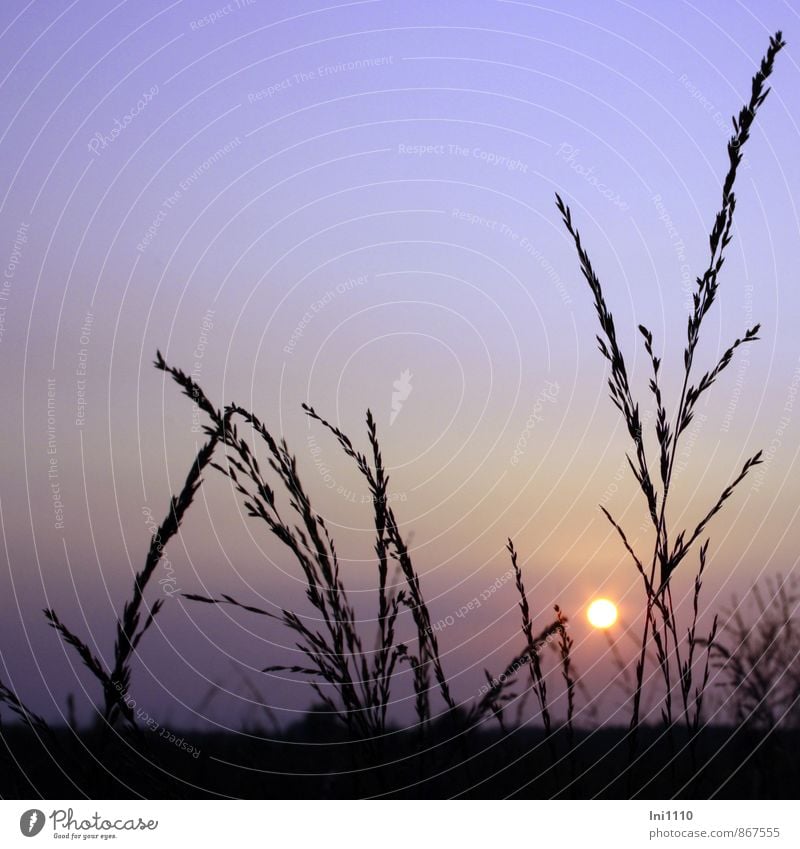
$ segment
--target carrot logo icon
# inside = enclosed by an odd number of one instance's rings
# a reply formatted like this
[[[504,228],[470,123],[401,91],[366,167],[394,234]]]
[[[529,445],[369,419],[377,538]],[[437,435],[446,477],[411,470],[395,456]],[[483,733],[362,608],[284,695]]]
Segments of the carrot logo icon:
[[[399,379],[393,382],[394,390],[392,394],[390,422],[390,426],[393,425],[396,418],[402,408],[403,402],[407,400],[412,390],[411,379],[412,375],[409,369],[405,369],[400,375]]]
[[[30,837],[38,835],[44,827],[45,821],[45,815],[41,810],[35,809],[30,809],[22,814],[20,821],[20,829],[23,835]]]

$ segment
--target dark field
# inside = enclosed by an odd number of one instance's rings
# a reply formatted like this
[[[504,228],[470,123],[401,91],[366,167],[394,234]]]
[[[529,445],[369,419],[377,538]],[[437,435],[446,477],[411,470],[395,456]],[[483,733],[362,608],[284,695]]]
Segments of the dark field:
[[[768,735],[742,728],[706,728],[697,745],[698,770],[694,772],[684,756],[673,760],[664,733],[646,726],[640,729],[640,754],[630,774],[625,730],[612,728],[577,733],[571,758],[563,735],[554,735],[557,765],[553,768],[544,734],[534,730],[478,730],[452,737],[447,718],[433,725],[424,741],[408,731],[389,732],[384,740],[373,745],[350,743],[338,725],[322,715],[310,714],[279,740],[250,735],[174,733],[187,744],[184,749],[153,734],[141,740],[109,739],[100,732],[74,734],[68,729],[54,730],[55,744],[45,748],[30,731],[18,726],[4,728],[0,793],[5,798],[365,798],[372,797],[445,799],[450,798],[701,798],[796,799],[800,788],[800,762],[797,756],[800,734],[795,731],[776,731]],[[679,752],[687,743],[677,731],[674,740]],[[187,752],[188,744],[201,752],[197,758]]]

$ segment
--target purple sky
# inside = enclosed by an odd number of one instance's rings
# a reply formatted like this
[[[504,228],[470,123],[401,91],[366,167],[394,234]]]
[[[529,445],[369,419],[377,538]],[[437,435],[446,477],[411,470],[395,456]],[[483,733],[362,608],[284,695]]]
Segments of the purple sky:
[[[663,352],[667,400],[677,400],[689,286],[707,261],[707,234],[719,204],[726,138],[771,33],[782,27],[788,41],[739,173],[736,232],[700,353],[702,367],[748,326],[762,321],[762,341],[743,350],[700,408],[679,459],[673,522],[691,524],[758,447],[768,458],[715,521],[703,612],[706,619],[761,576],[794,571],[799,547],[800,350],[797,275],[800,75],[794,56],[800,18],[787,2],[519,2],[184,2],[6,2],[0,12],[0,216],[3,473],[0,482],[0,676],[47,716],[57,716],[70,690],[82,705],[100,695],[39,614],[49,605],[108,658],[116,616],[148,546],[147,510],[159,522],[197,447],[191,404],[150,365],[158,347],[174,365],[196,373],[212,400],[248,405],[291,444],[316,504],[332,525],[359,611],[373,617],[375,575],[365,491],[330,437],[306,422],[299,405],[307,400],[365,446],[364,412],[374,410],[393,483],[397,515],[410,533],[434,619],[449,617],[508,572],[505,539],[514,536],[538,622],[544,624],[555,601],[572,617],[578,667],[598,691],[613,675],[604,637],[585,626],[585,605],[598,593],[617,600],[624,623],[634,622],[643,590],[597,505],[602,502],[644,546],[642,502],[624,465],[627,437],[606,392],[592,304],[552,199],[556,189],[568,200],[605,287],[646,413],[647,365],[635,326],[646,322]],[[182,602],[178,592],[228,592],[250,603],[304,609],[299,572],[259,524],[247,520],[224,479],[212,472],[160,576],[173,594],[137,660],[133,695],[167,721],[238,723],[258,716],[243,676],[255,682],[283,726],[310,703],[308,684],[265,677],[258,668],[294,658],[291,635],[260,620]],[[486,665],[498,670],[520,644],[514,585],[506,579],[478,608],[443,631],[439,641],[459,699],[474,697]],[[688,593],[695,563],[685,562],[677,594]],[[392,422],[394,382],[406,388]],[[214,683],[225,691],[202,704]]]

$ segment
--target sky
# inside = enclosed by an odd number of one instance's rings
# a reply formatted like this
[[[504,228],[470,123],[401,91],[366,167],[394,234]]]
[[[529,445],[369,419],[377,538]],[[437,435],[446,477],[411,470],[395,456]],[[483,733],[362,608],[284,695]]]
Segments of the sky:
[[[553,201],[556,190],[567,200],[604,287],[652,440],[653,408],[639,322],[652,329],[671,410],[679,396],[687,311],[694,279],[707,265],[708,239],[727,163],[725,144],[771,33],[782,28],[787,40],[739,171],[735,233],[698,354],[703,368],[748,327],[761,322],[760,342],[744,347],[699,408],[677,457],[672,523],[695,523],[753,452],[764,448],[765,459],[713,523],[701,614],[704,625],[762,578],[795,571],[799,545],[800,295],[796,286],[799,75],[795,49],[800,25],[797,4],[782,2],[456,2],[154,2],[7,2],[0,9],[0,193],[2,464],[0,483],[0,675],[35,709],[57,720],[71,691],[83,718],[100,693],[40,614],[50,605],[106,659],[111,653],[114,623],[147,550],[153,519],[160,522],[202,439],[193,405],[152,364],[156,351],[197,378],[214,404],[242,403],[290,443],[315,506],[331,525],[365,633],[374,627],[376,578],[366,490],[332,438],[302,414],[306,400],[366,448],[365,413],[373,410],[392,483],[393,505],[411,544],[458,700],[470,702],[483,681],[483,667],[499,670],[520,646],[519,615],[504,544],[515,539],[536,623],[549,623],[555,602],[570,616],[576,666],[594,692],[606,692],[604,721],[617,721],[607,637],[585,625],[585,605],[598,594],[616,600],[621,616],[613,636],[626,658],[643,593],[634,568],[598,506],[606,506],[640,547],[651,545],[641,498],[627,466],[628,436],[608,396],[591,297]],[[174,724],[233,727],[267,716],[283,729],[311,704],[308,683],[258,671],[267,664],[296,661],[292,636],[278,626],[183,600],[181,593],[231,593],[247,603],[305,611],[301,574],[263,527],[247,517],[225,478],[211,471],[147,598],[167,601],[135,664],[133,694],[148,711]],[[398,683],[395,717],[409,716],[412,698],[407,676]],[[684,562],[675,593],[685,603],[697,563]]]

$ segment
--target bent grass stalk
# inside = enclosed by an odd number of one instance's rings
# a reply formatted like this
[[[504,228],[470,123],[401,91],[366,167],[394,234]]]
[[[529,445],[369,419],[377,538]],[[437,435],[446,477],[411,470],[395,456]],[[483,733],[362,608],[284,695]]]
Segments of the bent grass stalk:
[[[185,593],[186,598],[202,603],[232,605],[244,611],[282,621],[297,636],[296,646],[306,657],[305,665],[270,665],[263,672],[289,672],[309,677],[312,688],[324,705],[344,723],[352,740],[367,742],[367,752],[375,753],[374,743],[386,729],[394,676],[401,662],[411,668],[419,732],[423,734],[431,719],[431,691],[437,689],[451,717],[467,763],[463,732],[493,713],[502,724],[502,705],[513,697],[507,692],[523,665],[528,665],[548,738],[552,729],[544,677],[539,654],[543,646],[559,635],[562,670],[567,692],[569,733],[571,740],[575,682],[571,677],[570,640],[565,634],[566,618],[557,607],[556,620],[534,638],[522,577],[512,543],[508,541],[519,591],[526,650],[513,659],[499,679],[491,679],[487,694],[474,702],[467,714],[460,715],[441,661],[438,639],[413,561],[388,497],[389,478],[384,467],[374,416],[366,411],[369,456],[355,449],[349,437],[304,404],[306,414],[330,432],[364,477],[372,498],[378,582],[377,649],[367,652],[341,575],[335,543],[322,516],[315,511],[299,477],[296,460],[283,439],[277,440],[254,414],[232,403],[219,412],[190,376],[167,363],[158,351],[154,365],[172,378],[211,421],[203,429],[207,439],[193,461],[181,492],[171,499],[169,511],[152,537],[143,568],[134,576],[133,591],[118,620],[113,663],[108,665],[49,608],[45,618],[100,683],[105,697],[102,712],[108,730],[121,717],[143,746],[147,745],[129,700],[133,658],[164,603],[160,598],[147,606],[145,595],[167,544],[177,534],[202,482],[202,473],[209,465],[228,477],[250,516],[261,521],[292,552],[304,575],[307,597],[324,626],[316,629],[291,609],[282,609],[280,616],[223,594],[216,598]],[[11,689],[0,683],[0,701],[39,733],[52,735],[45,720],[28,709]],[[404,609],[411,615],[416,636],[416,650],[397,640],[398,620]],[[265,471],[273,474],[299,522],[285,520]],[[264,469],[246,436],[240,433],[237,420],[245,424],[248,434],[267,447]],[[404,586],[394,592],[388,586],[389,563],[395,562]]]
[[[449,709],[456,709],[439,656],[438,644],[416,572],[392,509],[387,502],[388,477],[384,469],[374,417],[367,411],[367,428],[373,462],[354,448],[349,438],[315,413],[312,407],[305,407],[306,413],[331,432],[365,478],[374,504],[375,550],[378,561],[378,649],[369,657],[358,628],[356,617],[341,576],[335,544],[323,517],[315,511],[299,477],[296,460],[284,440],[277,440],[254,414],[237,405],[227,405],[214,430],[225,449],[225,462],[211,464],[230,480],[241,497],[249,516],[262,522],[287,547],[299,565],[305,581],[307,599],[320,616],[324,627],[315,631],[295,612],[284,608],[279,616],[224,594],[217,598],[186,594],[193,601],[214,604],[230,604],[259,615],[279,619],[298,636],[297,648],[304,654],[308,665],[266,666],[264,672],[286,671],[310,677],[312,688],[329,710],[341,719],[354,739],[371,740],[384,732],[391,695],[391,682],[399,662],[408,662],[412,669],[418,717],[422,726],[430,719],[428,669],[432,669],[442,696]],[[300,522],[293,525],[283,517],[273,486],[267,480],[255,452],[236,426],[235,419],[242,419],[252,436],[266,447],[267,467],[278,480]],[[411,653],[406,645],[396,641],[396,623],[403,607],[410,609],[417,630],[418,654]],[[169,373],[190,397],[203,399],[202,409],[214,410],[198,386],[184,373],[167,365],[159,355],[155,365]],[[407,586],[393,594],[386,589],[389,559],[397,560]]]
[[[201,472],[210,462],[219,437],[214,433],[194,458],[180,495],[172,497],[168,513],[152,537],[144,566],[135,576],[131,598],[125,603],[121,617],[117,621],[113,665],[109,668],[95,655],[84,641],[70,630],[60,619],[54,609],[45,609],[44,613],[48,622],[60,635],[66,644],[72,647],[85,665],[102,686],[104,697],[103,717],[108,725],[113,725],[118,716],[122,716],[134,730],[137,726],[128,699],[132,673],[131,661],[142,639],[163,607],[163,599],[158,599],[147,609],[144,600],[145,591],[154,574],[169,540],[176,535],[202,481]],[[141,622],[146,607],[146,618]]]
[[[356,449],[349,437],[307,405],[302,406],[308,417],[327,429],[364,478],[372,500],[377,568],[377,648],[368,656],[340,571],[335,543],[322,516],[315,511],[299,477],[296,460],[285,441],[276,439],[258,417],[236,404],[227,405],[220,417],[199,387],[184,372],[167,365],[159,353],[155,365],[172,376],[185,393],[213,417],[208,432],[216,437],[225,451],[224,461],[210,463],[231,481],[250,517],[260,521],[289,549],[304,575],[307,599],[320,616],[323,629],[312,629],[297,612],[283,608],[280,616],[222,593],[218,597],[185,594],[192,601],[216,605],[231,605],[251,613],[282,621],[298,638],[296,645],[308,663],[301,665],[269,665],[263,672],[288,672],[309,677],[312,688],[329,711],[340,718],[353,738],[372,742],[385,732],[393,677],[402,662],[411,667],[418,726],[421,734],[431,719],[430,695],[435,686],[454,722],[458,712],[441,659],[438,639],[413,561],[388,496],[389,477],[384,466],[374,417],[368,409],[366,416],[369,456]],[[527,656],[548,738],[551,732],[546,686],[539,656],[543,641],[564,631],[567,619],[558,609],[556,621],[534,638],[516,553],[508,542],[517,577],[527,650],[508,665],[503,683],[491,688],[466,716],[469,722],[478,722],[488,711],[501,719],[499,705],[508,698],[507,689],[520,666],[520,659]],[[276,477],[300,523],[293,525],[283,517],[273,485],[267,480],[256,452],[237,428],[236,418],[245,423],[251,436],[266,448],[266,468]],[[403,609],[410,611],[416,634],[416,650],[396,640],[397,621]],[[570,671],[570,639],[562,641],[562,668],[568,692],[569,728],[574,710],[574,685]],[[405,585],[395,593],[388,590],[387,576],[390,561],[395,561]]]

